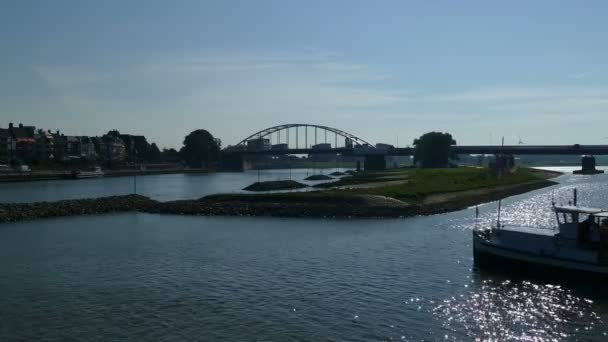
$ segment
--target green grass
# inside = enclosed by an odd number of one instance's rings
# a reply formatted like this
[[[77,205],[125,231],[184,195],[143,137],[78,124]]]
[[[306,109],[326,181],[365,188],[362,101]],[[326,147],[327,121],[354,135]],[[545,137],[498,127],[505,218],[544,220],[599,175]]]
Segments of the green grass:
[[[408,182],[403,184],[383,186],[375,188],[363,189],[342,190],[345,192],[361,194],[368,194],[381,195],[401,200],[421,199],[432,194],[445,193],[485,188],[491,188],[499,186],[519,184],[542,180],[543,179],[531,169],[519,168],[514,173],[498,177],[485,168],[462,167],[460,168],[438,169],[403,169],[389,173],[394,174],[402,174],[408,177]]]
[[[518,168],[514,173],[498,177],[485,168],[462,167],[458,168],[434,169],[424,169],[408,168],[375,172],[362,172],[350,177],[343,178],[342,185],[386,181],[385,176],[401,176],[409,181],[403,184],[389,185],[373,188],[360,189],[330,190],[310,192],[299,192],[249,195],[245,194],[214,195],[205,198],[209,200],[220,201],[239,201],[254,202],[258,201],[288,203],[295,203],[332,201],[345,202],[358,200],[352,195],[360,195],[364,194],[385,196],[405,201],[420,200],[432,194],[436,194],[520,184],[540,181],[544,179],[532,169]]]

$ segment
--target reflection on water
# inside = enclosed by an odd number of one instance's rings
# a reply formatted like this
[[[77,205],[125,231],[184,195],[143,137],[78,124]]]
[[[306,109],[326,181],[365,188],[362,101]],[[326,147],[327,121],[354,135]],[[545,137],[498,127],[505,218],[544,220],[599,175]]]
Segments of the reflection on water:
[[[396,220],[365,220],[198,217],[142,214],[129,214],[67,218],[0,225],[0,341],[41,340],[183,340],[338,341],[572,341],[608,341],[608,294],[603,283],[577,283],[564,279],[534,279],[495,270],[491,272],[475,269],[472,258],[471,231],[476,224],[474,208],[453,213]],[[552,226],[551,199],[567,203],[573,187],[578,187],[581,204],[608,208],[608,175],[558,177],[558,185],[503,200],[502,222],[509,224]],[[491,224],[496,218],[496,202],[481,206],[479,224]]]
[[[570,338],[590,338],[594,336],[607,336],[605,324],[595,310],[592,300],[579,297],[570,290],[557,285],[545,284],[538,284],[528,281],[514,282],[507,280],[497,283],[490,279],[484,280],[476,279],[471,282],[471,291],[444,299],[433,308],[434,315],[443,323],[443,327],[454,332],[465,331],[468,337],[486,341],[555,341]]]

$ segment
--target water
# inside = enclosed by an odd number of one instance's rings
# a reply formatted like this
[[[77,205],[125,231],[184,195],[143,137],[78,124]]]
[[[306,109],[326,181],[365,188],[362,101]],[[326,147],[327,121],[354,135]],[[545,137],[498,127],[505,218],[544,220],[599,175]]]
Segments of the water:
[[[270,181],[291,179],[310,185],[327,181],[305,181],[304,179],[313,174],[323,173],[327,174],[337,170],[342,171],[347,169],[328,169],[324,170],[302,169],[266,170],[241,172],[225,172],[202,174],[175,174],[138,176],[136,180],[132,177],[113,177],[73,180],[60,180],[17,183],[0,183],[0,203],[15,202],[32,202],[87,198],[132,194],[135,190],[135,181],[138,193],[160,201],[164,201],[184,199],[193,199],[212,194],[223,193],[245,192],[243,188],[257,181]]]
[[[556,280],[522,279],[515,274],[481,272],[472,265],[471,229],[476,225],[473,209],[448,214],[395,220],[281,219],[277,218],[199,217],[142,214],[129,214],[66,218],[0,225],[0,341],[42,340],[123,341],[143,340],[182,341],[203,340],[216,341],[468,341],[472,340],[505,341],[608,341],[608,297],[603,284],[578,284]],[[559,185],[503,200],[503,223],[551,226],[550,198],[567,203],[574,185],[580,190],[579,199],[585,205],[608,206],[608,176],[561,176]],[[479,224],[491,223],[496,217],[495,202],[481,206]]]

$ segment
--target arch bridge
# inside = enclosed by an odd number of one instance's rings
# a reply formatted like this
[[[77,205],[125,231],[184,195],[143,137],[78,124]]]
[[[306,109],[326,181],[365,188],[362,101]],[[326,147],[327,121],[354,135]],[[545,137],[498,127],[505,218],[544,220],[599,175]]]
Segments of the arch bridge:
[[[244,149],[251,150],[297,150],[320,149],[347,149],[356,146],[369,146],[373,148],[374,145],[355,135],[338,129],[326,126],[311,124],[284,124],[267,128],[254,133],[242,140],[235,146],[229,148],[240,150]]]

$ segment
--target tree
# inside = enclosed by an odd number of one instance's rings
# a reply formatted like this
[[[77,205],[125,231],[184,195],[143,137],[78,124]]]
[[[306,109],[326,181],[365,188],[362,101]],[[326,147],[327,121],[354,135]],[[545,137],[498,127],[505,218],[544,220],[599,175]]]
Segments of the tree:
[[[146,159],[148,162],[152,162],[156,163],[160,161],[161,159],[161,153],[159,149],[155,143],[153,143],[147,148],[146,155]]]
[[[201,129],[192,132],[184,138],[183,146],[180,153],[184,161],[191,167],[195,167],[199,168],[204,166],[208,166],[212,162],[219,160],[220,152],[220,148],[212,135],[208,131]]]
[[[429,132],[414,140],[413,144],[415,149],[414,154],[414,163],[419,163],[422,168],[435,168],[448,167],[450,159],[456,159],[456,155],[451,151],[450,146],[456,144],[456,142],[449,133],[433,132]]]
[[[168,163],[177,163],[181,162],[181,160],[180,153],[176,150],[172,148],[168,149],[164,148],[161,154],[161,158],[163,162]]]

